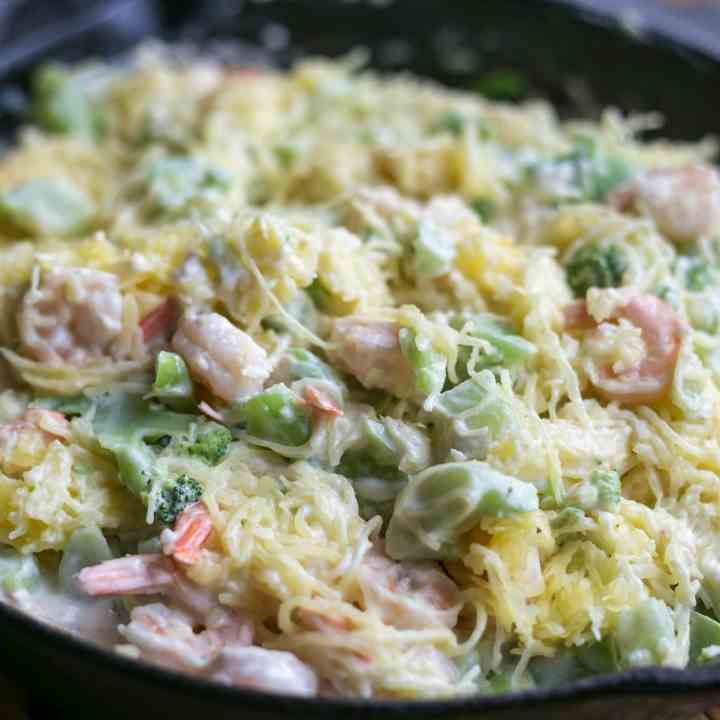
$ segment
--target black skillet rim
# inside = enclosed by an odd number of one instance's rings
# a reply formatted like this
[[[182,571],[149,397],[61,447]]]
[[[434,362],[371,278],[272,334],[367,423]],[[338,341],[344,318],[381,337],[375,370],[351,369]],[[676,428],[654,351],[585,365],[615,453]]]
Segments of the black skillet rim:
[[[306,698],[289,695],[274,694],[223,685],[169,670],[107,650],[35,619],[26,613],[0,602],[0,622],[13,624],[35,642],[41,642],[51,649],[71,653],[78,659],[150,684],[224,704],[280,714],[310,713],[314,716],[337,717],[337,713],[362,711],[383,712],[383,717],[394,718],[406,717],[408,712],[421,716],[439,716],[452,713],[476,713],[492,710],[508,710],[534,706],[544,702],[568,703],[634,696],[680,696],[711,691],[720,691],[720,666],[681,670],[669,668],[645,668],[589,678],[554,688],[526,690],[491,696],[467,696],[446,700],[373,700],[349,698]],[[671,36],[651,28],[635,35],[636,42],[669,50],[688,60],[712,65],[720,63],[720,51],[715,58],[710,52],[689,47]],[[604,27],[608,32],[627,34],[620,18],[605,13],[567,4],[564,0],[542,0],[547,9],[565,14],[579,21]]]

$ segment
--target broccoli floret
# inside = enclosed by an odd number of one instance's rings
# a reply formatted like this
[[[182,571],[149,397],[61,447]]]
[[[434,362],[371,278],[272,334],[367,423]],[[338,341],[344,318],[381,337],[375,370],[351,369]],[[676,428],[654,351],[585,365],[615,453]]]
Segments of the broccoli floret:
[[[685,279],[686,286],[689,290],[699,292],[703,291],[714,284],[713,272],[706,262],[696,261],[689,266],[686,272]]]
[[[578,249],[571,257],[566,266],[566,276],[568,284],[576,297],[584,297],[590,287],[604,288],[613,287],[618,287],[622,284],[623,276],[627,268],[627,263],[624,252],[620,247],[613,245],[603,248],[596,245],[588,245]]]
[[[198,501],[202,497],[203,489],[199,482],[186,474],[182,474],[174,480],[170,480],[163,485],[155,509],[155,517],[162,522],[169,525],[173,524],[178,515],[188,506]]]
[[[189,455],[201,459],[211,466],[217,465],[225,456],[232,438],[230,431],[225,427],[216,423],[209,423],[198,431],[194,438],[182,441],[180,445],[183,451]]]
[[[466,123],[462,114],[456,111],[448,111],[443,113],[438,117],[433,126],[433,130],[437,132],[447,132],[453,135],[458,136],[462,134]]]
[[[121,393],[104,395],[97,399],[92,420],[93,433],[101,447],[113,455],[117,463],[120,479],[130,491],[144,499],[154,475],[156,455],[150,443],[166,436],[177,437],[188,434],[195,419],[193,416],[157,409],[141,397]]]
[[[602,510],[614,512],[621,498],[621,486],[619,476],[616,471],[599,469],[592,471],[590,479],[590,483],[597,491],[597,507]]]
[[[495,203],[490,198],[479,196],[470,201],[470,206],[472,209],[484,223],[491,222],[497,210]]]

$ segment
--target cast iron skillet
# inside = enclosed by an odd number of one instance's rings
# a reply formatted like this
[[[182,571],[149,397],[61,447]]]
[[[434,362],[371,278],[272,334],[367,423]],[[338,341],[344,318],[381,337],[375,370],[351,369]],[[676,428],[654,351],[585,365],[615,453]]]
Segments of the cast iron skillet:
[[[337,55],[363,43],[370,51],[370,63],[384,70],[408,69],[456,86],[470,86],[492,68],[519,70],[527,79],[526,94],[547,96],[565,113],[593,114],[601,107],[612,104],[627,110],[660,110],[666,117],[665,136],[692,139],[720,130],[720,105],[714,98],[720,83],[720,60],[684,48],[665,36],[634,37],[609,18],[581,13],[559,3],[536,0],[425,0],[367,1],[294,0],[249,3],[214,0],[109,0],[101,3],[84,0],[37,0],[0,6],[0,134],[7,141],[22,118],[28,74],[34,63],[50,58],[69,60],[121,54],[144,36],[158,36],[174,42],[189,42],[226,56],[230,39],[246,44],[239,60],[284,65],[307,53]],[[561,688],[449,701],[405,702],[300,699],[226,688],[127,660],[53,630],[0,603],[0,670],[24,685],[53,716],[166,717],[175,720],[289,718],[345,719],[438,718],[450,720],[575,717],[581,719],[618,717],[624,720],[686,718],[720,702],[720,667],[688,671],[649,669],[588,679]],[[448,63],[448,47],[458,51]]]

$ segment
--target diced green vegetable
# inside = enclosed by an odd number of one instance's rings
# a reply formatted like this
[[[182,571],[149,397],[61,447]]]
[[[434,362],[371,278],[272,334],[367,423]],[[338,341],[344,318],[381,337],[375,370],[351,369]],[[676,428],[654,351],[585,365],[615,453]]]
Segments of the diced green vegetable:
[[[691,611],[690,618],[690,639],[689,662],[692,664],[702,664],[716,659],[708,653],[708,648],[717,648],[720,652],[720,623],[709,617],[695,611]]]
[[[102,116],[99,110],[93,103],[82,85],[82,79],[74,75],[57,64],[50,64],[40,67],[32,79],[32,113],[35,121],[44,129],[52,132],[73,134],[95,140],[101,133],[103,125]]]
[[[289,169],[296,161],[298,157],[298,149],[297,147],[287,143],[275,145],[273,151],[279,163],[283,169]]]
[[[195,420],[193,416],[180,414],[165,410],[156,409],[140,397],[119,393],[100,396],[97,400],[92,422],[93,431],[98,442],[102,448],[113,454],[118,465],[120,479],[131,491],[140,496],[144,496],[153,477],[156,455],[147,442],[167,436],[175,436],[187,434]]]
[[[203,489],[199,482],[185,474],[183,474],[172,480],[168,480],[162,487],[155,509],[155,516],[162,522],[169,525],[173,524],[180,513],[188,506],[200,500],[203,493]]]
[[[621,488],[619,476],[617,472],[610,470],[597,469],[592,472],[590,478],[590,483],[595,489],[597,493],[597,499],[596,506],[598,509],[611,512],[616,510],[621,498]]]
[[[178,354],[166,351],[160,351],[156,357],[155,378],[152,390],[152,396],[174,409],[179,411],[192,409],[195,405],[193,397],[194,390],[192,381],[187,367],[183,359]]]
[[[36,396],[32,404],[35,407],[39,407],[60,412],[68,416],[77,416],[85,414],[91,408],[91,401],[86,395],[76,395],[74,396]]]
[[[320,278],[315,278],[311,284],[305,289],[311,299],[315,307],[322,312],[327,312],[332,305],[333,300],[332,295],[323,284]]]
[[[399,343],[403,354],[414,373],[416,389],[425,397],[439,393],[444,386],[446,374],[447,360],[445,356],[434,349],[430,341],[408,328],[401,328],[399,332]]]
[[[572,532],[576,528],[580,529],[581,524],[585,517],[585,514],[582,509],[573,507],[566,507],[556,514],[551,523],[552,529],[558,531]]]
[[[451,235],[445,230],[429,219],[425,218],[419,224],[418,231],[413,244],[413,261],[412,266],[414,275],[419,278],[434,278],[446,274],[451,270],[456,252]]]
[[[0,546],[0,586],[5,592],[12,593],[24,590],[31,590],[38,585],[41,579],[40,569],[35,558],[32,554],[25,555],[10,547]]]
[[[487,223],[492,221],[497,210],[495,203],[490,198],[480,197],[476,197],[470,203],[470,205],[473,210],[483,222]]]
[[[539,509],[537,489],[531,484],[500,473],[484,463],[471,461],[450,463],[434,466],[413,477],[397,499],[386,537],[387,552],[393,559],[448,559],[457,557],[461,550],[457,544],[459,537],[477,523],[482,516],[502,517],[523,512],[529,512]]]
[[[336,372],[326,363],[311,352],[302,348],[289,348],[285,355],[286,363],[286,371],[290,382],[302,379],[313,379],[326,380],[342,386],[343,384]]]
[[[568,261],[565,270],[568,284],[576,297],[584,297],[590,287],[605,288],[622,286],[623,276],[627,269],[627,262],[624,253],[620,247],[613,245],[604,248],[591,244],[582,247],[575,251]]]
[[[445,457],[450,450],[459,451],[469,458],[480,459],[484,458],[490,444],[510,432],[515,425],[515,420],[509,400],[490,371],[484,369],[481,373],[446,391],[439,395],[431,412],[434,442],[440,454]]]
[[[5,226],[13,232],[31,236],[44,236],[81,234],[89,229],[96,213],[94,206],[85,194],[66,181],[56,181],[48,179],[34,179],[21,184],[10,190],[0,194],[0,226]]]
[[[179,156],[172,156],[156,160],[145,171],[146,207],[148,214],[167,217],[181,216],[189,211],[193,203],[212,194],[222,194],[230,189],[230,180],[224,173],[195,158]]]
[[[492,346],[492,350],[479,355],[476,365],[475,370],[500,366],[511,367],[525,362],[537,352],[535,345],[522,337],[512,332],[511,328],[494,316],[487,314],[478,314],[470,317],[459,315],[451,319],[451,325],[457,330],[465,329],[467,334],[484,340]],[[462,377],[467,377],[467,366],[472,350],[466,346],[462,346],[459,353],[458,366],[458,371]]]
[[[299,291],[283,306],[283,310],[295,320],[303,326],[313,332],[317,332],[318,322],[318,314],[316,306],[308,293],[304,291]],[[262,321],[263,327],[284,333],[291,333],[292,330],[286,316],[279,312],[266,316]]]
[[[497,69],[484,74],[475,82],[474,90],[491,99],[502,101],[520,101],[529,93],[529,85],[527,77],[518,71],[511,69]]]
[[[447,132],[455,136],[461,135],[465,127],[466,121],[463,115],[456,111],[451,110],[443,113],[438,117],[433,126],[433,130],[437,132]]]
[[[648,598],[632,609],[623,610],[619,615],[615,635],[615,641],[620,665],[624,668],[662,664],[675,640],[674,625],[671,612],[665,603],[656,598]]]
[[[622,159],[607,155],[599,149],[596,142],[592,138],[578,137],[574,150],[553,160],[537,163],[529,168],[530,176],[543,192],[547,193],[557,201],[600,202],[615,188],[631,175],[631,169]]]
[[[83,595],[75,587],[75,576],[84,568],[112,559],[113,554],[100,528],[92,527],[81,528],[75,531],[64,548],[58,572],[61,587],[68,593]]]
[[[231,415],[233,421],[243,424],[252,441],[253,437],[279,444],[296,447],[304,444],[309,440],[312,430],[311,418],[308,411],[298,396],[281,382],[256,395],[233,408]]]
[[[607,639],[573,648],[561,648],[554,657],[535,657],[529,664],[529,672],[538,687],[554,687],[567,684],[587,677],[616,672],[620,669],[615,656],[614,645],[611,640]]]
[[[702,261],[695,261],[688,266],[685,275],[685,283],[688,290],[697,292],[701,292],[715,284],[714,272],[708,264]]]
[[[397,496],[407,482],[407,476],[391,465],[378,462],[367,448],[347,451],[334,471],[351,479],[359,507],[360,514],[366,521],[377,515],[383,517],[384,525],[388,523]]]

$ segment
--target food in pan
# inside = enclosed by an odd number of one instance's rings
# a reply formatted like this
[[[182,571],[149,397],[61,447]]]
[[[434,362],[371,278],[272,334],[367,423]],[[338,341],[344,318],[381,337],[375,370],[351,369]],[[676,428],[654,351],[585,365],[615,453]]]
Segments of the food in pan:
[[[405,76],[379,77],[350,60],[301,62],[289,72],[230,67],[145,49],[131,65],[40,68],[33,85],[33,120],[0,161],[0,340],[3,361],[0,400],[0,587],[5,601],[42,620],[131,657],[228,685],[301,695],[420,699],[543,687],[642,666],[691,667],[713,662],[720,652],[720,181],[712,162],[715,145],[642,140],[657,118],[624,116],[609,109],[598,122],[562,122],[545,102],[508,105]]]

